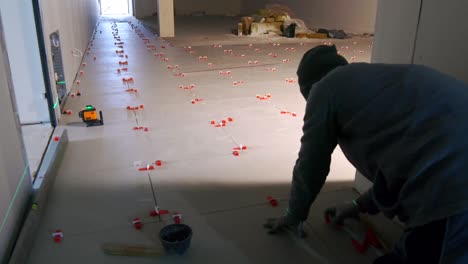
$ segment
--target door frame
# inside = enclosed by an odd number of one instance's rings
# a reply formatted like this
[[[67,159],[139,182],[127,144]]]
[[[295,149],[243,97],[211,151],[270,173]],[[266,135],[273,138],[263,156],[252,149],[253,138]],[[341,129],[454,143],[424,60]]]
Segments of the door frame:
[[[55,128],[58,124],[56,112],[56,108],[58,104],[54,103],[54,95],[52,91],[52,87],[48,67],[48,63],[47,59],[45,43],[44,34],[42,23],[41,9],[40,6],[40,0],[32,0],[35,23],[36,27],[36,33],[38,41],[41,63],[45,89],[45,96],[47,101],[51,126]]]

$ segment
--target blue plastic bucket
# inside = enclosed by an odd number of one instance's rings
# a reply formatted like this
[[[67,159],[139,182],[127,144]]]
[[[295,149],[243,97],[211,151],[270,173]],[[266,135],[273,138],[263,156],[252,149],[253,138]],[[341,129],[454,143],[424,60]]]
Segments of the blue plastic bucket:
[[[159,236],[163,246],[168,254],[174,254],[183,255],[190,246],[192,235],[192,230],[189,226],[182,224],[171,224],[161,229]]]

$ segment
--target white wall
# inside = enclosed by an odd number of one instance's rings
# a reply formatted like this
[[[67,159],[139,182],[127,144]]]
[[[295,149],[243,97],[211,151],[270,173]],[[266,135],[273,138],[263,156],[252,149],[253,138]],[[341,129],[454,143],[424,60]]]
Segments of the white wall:
[[[418,25],[418,17],[421,0],[415,0],[411,1],[403,0],[386,0],[380,1],[378,3],[375,34],[373,51],[372,62],[401,63],[411,63],[414,47],[414,42]]]
[[[468,39],[468,19],[465,14],[468,9],[468,2],[464,0],[456,0],[443,2],[435,0],[410,1],[400,0],[380,0],[378,6],[378,15],[376,29],[375,42],[372,61],[384,63],[409,63],[422,64],[433,67],[464,81],[468,82],[468,76],[465,63],[468,58],[468,47],[466,43]],[[419,11],[421,8],[421,16],[418,24]]]
[[[73,56],[72,51],[76,49],[86,54],[87,47],[93,31],[99,17],[99,5],[97,0],[41,0],[42,19],[45,43],[48,61],[49,71],[53,89],[56,99],[56,89],[51,53],[50,34],[58,30],[60,35],[63,61],[68,92],[72,86],[73,82],[81,64],[82,57],[77,57]]]
[[[0,132],[0,264],[6,258],[6,254],[12,249],[13,238],[16,234],[20,225],[26,202],[31,191],[30,172],[26,166],[23,143],[19,128],[19,120],[15,112],[13,88],[6,49],[4,43],[4,32],[0,24],[0,125],[1,123]],[[6,9],[1,9],[0,22]]]
[[[377,0],[288,0],[290,1],[282,0],[273,1],[267,0],[243,0],[241,12],[247,14],[255,13],[259,8],[264,8],[266,4],[275,3],[286,5],[295,13],[296,17],[302,19],[312,29],[324,28],[329,29],[342,29],[348,32],[355,33],[374,33],[377,3]]]
[[[13,82],[18,103],[18,110],[21,123],[30,123],[50,121],[46,98],[43,95],[45,91],[37,39],[34,18],[31,0],[16,0],[14,1],[0,1],[0,11],[2,15],[5,36]]]
[[[416,47],[414,57],[414,63],[428,65],[451,75],[468,83],[468,71],[466,65],[468,58],[468,19],[467,15],[468,7],[468,1],[464,0],[439,1],[437,0],[424,0],[423,2],[421,19],[417,37]]]

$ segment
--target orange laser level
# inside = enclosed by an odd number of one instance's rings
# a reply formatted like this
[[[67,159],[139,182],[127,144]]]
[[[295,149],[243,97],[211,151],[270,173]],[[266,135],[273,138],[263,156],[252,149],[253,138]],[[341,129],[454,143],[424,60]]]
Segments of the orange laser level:
[[[92,126],[99,126],[104,124],[103,115],[102,116],[102,111],[99,111],[99,119],[98,117],[98,113],[95,107],[91,105],[87,105],[86,107],[82,109],[79,113],[79,116],[87,126],[87,127]]]

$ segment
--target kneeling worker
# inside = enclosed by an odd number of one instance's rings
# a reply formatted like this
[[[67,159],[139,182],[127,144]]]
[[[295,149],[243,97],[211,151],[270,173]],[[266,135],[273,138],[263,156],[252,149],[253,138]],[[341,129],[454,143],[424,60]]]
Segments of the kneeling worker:
[[[287,228],[295,228],[302,235],[302,222],[307,219],[310,207],[324,184],[329,171],[332,154],[338,143],[350,162],[373,183],[372,188],[354,201],[328,209],[326,213],[333,215],[334,224],[342,223],[345,219],[357,216],[361,213],[376,214],[381,212],[389,218],[397,217],[406,224],[404,234],[392,252],[376,259],[373,263],[444,263],[457,264],[468,263],[468,86],[461,82],[428,67],[416,65],[395,65],[356,63],[350,64],[338,54],[335,46],[318,46],[305,53],[297,71],[301,93],[307,101],[303,130],[302,144],[294,170],[288,210],[283,216],[269,220],[265,226],[271,229],[269,233],[276,233]]]

